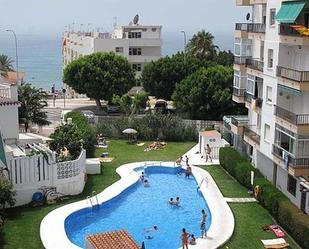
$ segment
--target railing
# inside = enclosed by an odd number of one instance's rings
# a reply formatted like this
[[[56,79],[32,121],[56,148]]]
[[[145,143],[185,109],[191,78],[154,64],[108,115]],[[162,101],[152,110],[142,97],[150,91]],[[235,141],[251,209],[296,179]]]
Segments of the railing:
[[[300,168],[309,168],[309,157],[307,158],[300,158],[296,157],[291,153],[285,150],[279,146],[274,144],[273,147],[273,154],[277,157],[287,162],[287,167]]]
[[[77,176],[81,173],[82,173],[84,166],[86,153],[83,149],[78,159],[72,161],[58,162],[56,166],[57,168],[57,178],[58,180],[71,178]]]
[[[251,129],[250,130],[250,126],[245,126],[244,129],[244,135],[248,137],[255,142],[255,143],[260,144],[260,135],[256,133],[256,132]]]
[[[240,65],[244,65],[246,64],[246,60],[251,57],[245,56],[234,56],[234,64]]]
[[[301,37],[301,34],[290,26],[289,24],[280,24],[279,29],[279,34],[282,35],[293,36],[297,36]]]
[[[245,92],[245,101],[249,103],[253,102],[252,101],[253,98],[254,100],[254,96],[247,92]]]
[[[244,97],[246,90],[247,89],[241,89],[233,87],[233,95],[240,97]]]
[[[246,60],[246,66],[249,68],[257,70],[263,72],[264,64],[264,63],[265,62],[254,59],[249,58],[249,59]]]
[[[236,126],[238,127],[239,126],[247,125],[249,121],[248,116],[232,116],[231,119],[231,123]]]
[[[235,28],[235,30],[248,32],[261,33],[265,33],[266,27],[266,25],[265,24],[257,23],[236,23]]]
[[[309,123],[309,114],[296,114],[292,112],[278,106],[275,106],[275,115],[295,125],[308,125]]]
[[[10,90],[8,87],[4,87],[0,86],[0,97],[5,98],[11,98],[10,91]]]
[[[309,71],[302,71],[286,68],[281,66],[277,66],[277,76],[289,79],[294,81],[301,82],[309,82]]]

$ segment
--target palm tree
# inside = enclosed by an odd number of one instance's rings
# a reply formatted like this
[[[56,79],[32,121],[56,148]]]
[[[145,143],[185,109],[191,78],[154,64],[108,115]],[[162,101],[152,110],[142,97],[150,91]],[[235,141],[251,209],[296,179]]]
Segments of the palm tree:
[[[6,75],[8,71],[14,71],[13,65],[12,65],[14,61],[9,57],[7,55],[1,54],[0,57],[0,69],[1,75]]]
[[[43,108],[47,106],[46,98],[46,94],[42,92],[37,88],[33,87],[29,84],[24,84],[18,88],[18,99],[21,103],[21,106],[19,108],[19,123],[24,124],[26,132],[31,124],[36,124],[42,126],[48,125],[51,123],[47,119],[47,115]]]
[[[186,49],[186,53],[190,56],[195,57],[201,60],[211,60],[215,59],[217,53],[218,47],[219,46],[214,45],[214,37],[211,33],[204,31],[206,30],[201,30],[203,31],[200,31],[192,37],[187,45]]]

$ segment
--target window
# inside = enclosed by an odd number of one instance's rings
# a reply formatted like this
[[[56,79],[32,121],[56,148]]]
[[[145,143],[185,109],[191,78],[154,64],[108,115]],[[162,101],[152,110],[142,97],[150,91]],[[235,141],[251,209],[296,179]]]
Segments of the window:
[[[115,47],[115,52],[118,53],[123,53],[123,47]]]
[[[141,32],[129,32],[128,34],[128,38],[131,38],[129,39],[134,38],[141,38]]]
[[[264,140],[268,142],[270,141],[270,126],[269,125],[265,123],[264,130]]]
[[[271,9],[270,10],[270,26],[273,26],[275,24],[275,20],[276,10],[275,8]]]
[[[129,48],[129,55],[142,55],[142,49],[140,48],[131,48],[133,47]]]
[[[133,64],[132,67],[134,71],[141,71],[141,64]]]
[[[252,95],[256,94],[255,93],[255,76],[248,74],[247,81],[246,92]]]
[[[272,87],[268,86],[266,88],[266,98],[267,102],[272,102]]]
[[[295,178],[292,176],[288,174],[287,186],[287,190],[294,196],[296,196],[296,186],[297,182]]]
[[[156,32],[157,29],[156,28],[152,28],[152,31],[155,32]]]
[[[268,68],[271,68],[269,69],[273,68],[273,49],[268,49]]]

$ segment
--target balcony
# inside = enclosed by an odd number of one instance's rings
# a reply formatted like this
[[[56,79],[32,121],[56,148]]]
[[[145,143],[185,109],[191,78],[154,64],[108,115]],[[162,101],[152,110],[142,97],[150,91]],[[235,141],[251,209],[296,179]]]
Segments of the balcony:
[[[282,44],[295,45],[309,45],[309,36],[303,36],[297,31],[288,24],[280,24],[279,29],[280,41]]]
[[[5,86],[0,86],[0,97],[5,98],[11,98],[10,88]]]
[[[263,72],[264,66],[264,62],[256,59],[252,59],[250,58],[246,60],[246,65],[247,67],[258,71]]]
[[[266,25],[265,24],[257,23],[236,23],[235,26],[235,36],[236,38],[247,39],[254,39],[263,40],[264,38],[266,27]]]
[[[232,100],[237,103],[245,103],[245,99],[244,98],[246,89],[241,89],[233,87],[233,91]]]
[[[307,157],[295,157],[294,155],[277,145],[273,145],[273,148],[274,162],[283,168],[287,170],[292,175],[297,177],[300,176],[309,176],[309,156]]]
[[[250,126],[244,126],[244,141],[254,147],[258,149],[259,149],[260,141],[260,136],[257,129],[253,130],[254,127]]]
[[[235,134],[239,135],[243,135],[244,129],[244,127],[246,124],[247,126],[249,121],[248,116],[231,116],[231,131]]]
[[[280,77],[279,80],[280,84],[284,85],[288,87],[296,89],[302,91],[309,91],[309,71],[301,71],[284,67],[280,66],[277,66],[277,76]]]
[[[234,56],[234,64],[241,65],[246,65],[247,58],[248,59],[251,57],[244,56]]]
[[[267,0],[250,0],[250,4],[253,5],[263,4],[267,4]]]
[[[239,6],[249,6],[250,4],[250,0],[236,0],[236,5]]]
[[[309,134],[309,114],[296,114],[290,111],[285,109],[278,106],[275,106],[275,114],[277,123],[285,128],[290,130],[296,134],[305,135]]]

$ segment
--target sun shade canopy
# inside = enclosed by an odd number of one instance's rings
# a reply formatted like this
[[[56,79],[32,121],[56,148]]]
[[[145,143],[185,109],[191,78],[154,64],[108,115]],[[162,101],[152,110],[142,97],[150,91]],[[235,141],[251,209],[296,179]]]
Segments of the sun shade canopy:
[[[297,2],[283,2],[282,5],[275,18],[276,20],[277,21],[281,23],[295,23],[295,21],[304,7],[305,6],[305,2],[303,1],[299,1]]]

